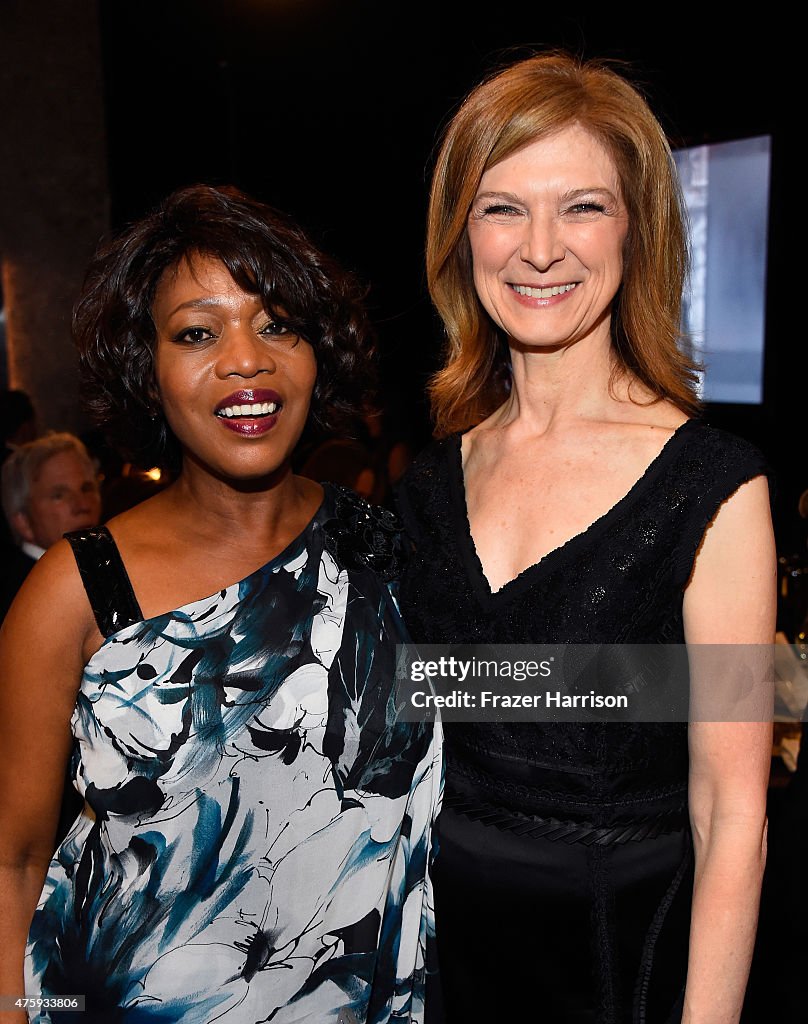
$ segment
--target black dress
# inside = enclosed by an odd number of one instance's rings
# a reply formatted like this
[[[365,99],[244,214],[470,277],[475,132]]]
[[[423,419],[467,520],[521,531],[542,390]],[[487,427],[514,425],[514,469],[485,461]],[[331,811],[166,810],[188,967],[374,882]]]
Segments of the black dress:
[[[446,724],[446,788],[434,882],[439,960],[447,1021],[601,1024],[677,1022],[686,971],[693,851],[687,817],[687,725],[611,723]],[[401,607],[414,641],[425,643],[683,643],[683,594],[703,534],[720,506],[742,483],[766,471],[760,454],[746,442],[692,419],[678,429],[642,477],[605,516],[492,594],[469,533],[458,435],[434,444],[413,465],[400,490],[400,508],[415,549],[401,585]]]

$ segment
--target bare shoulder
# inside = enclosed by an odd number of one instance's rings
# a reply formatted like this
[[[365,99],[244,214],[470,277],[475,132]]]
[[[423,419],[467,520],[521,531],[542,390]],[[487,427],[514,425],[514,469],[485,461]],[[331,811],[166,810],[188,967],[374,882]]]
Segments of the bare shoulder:
[[[13,605],[9,618],[13,620],[39,608],[59,609],[67,612],[70,619],[81,620],[92,616],[73,552],[67,540],[61,540],[54,545],[39,559],[30,572]]]
[[[689,417],[666,400],[642,405],[627,401],[613,403],[604,410],[602,417],[581,421],[578,425],[572,442],[578,450],[597,453],[597,458],[609,473],[626,474],[623,483],[640,477],[687,422]]]
[[[175,500],[169,488],[109,520],[106,524],[118,549],[127,573],[139,598],[155,577],[168,570],[169,563],[174,571],[180,571],[185,559],[196,555],[190,537],[193,526],[204,524],[205,516],[201,509],[183,506]]]
[[[592,417],[582,417],[571,425],[570,444],[581,451],[597,452],[597,456],[611,472],[624,468],[629,477],[638,477],[644,468],[650,465],[666,446],[690,420],[680,409],[667,401],[657,401],[646,405],[628,401],[614,401]]]
[[[770,643],[773,639],[776,608],[776,552],[771,518],[767,478],[759,475],[741,485],[722,503],[705,533],[698,551],[684,600],[685,630],[689,642],[732,643]]]
[[[26,650],[28,659],[47,657],[49,651],[58,650],[60,658],[80,671],[84,663],[85,650],[99,645],[101,640],[71,547],[66,540],[61,540],[47,551],[32,569],[16,597],[3,624],[0,636],[4,657],[8,651]]]
[[[619,401],[610,406],[608,418],[605,425],[626,439],[646,448],[650,451],[660,450],[667,442],[689,419],[684,412],[667,400],[658,400],[651,402],[639,403],[635,401]]]
[[[761,473],[742,483],[721,503],[712,519],[707,526],[696,557],[696,567],[703,567],[715,561],[740,559],[741,563],[747,565],[773,557],[774,544],[768,478]]]
[[[487,442],[496,442],[502,432],[503,406],[488,417],[461,435],[460,445],[464,461],[468,460],[473,455],[479,457],[480,452],[487,447]]]
[[[711,524],[710,530],[720,529],[722,536],[740,540],[750,526],[763,525],[768,529],[771,525],[769,485],[767,477],[761,473],[741,484],[721,505]]]
[[[618,381],[610,391],[610,417],[618,421],[659,429],[675,430],[691,417],[670,400],[654,394],[638,380],[637,379]]]
[[[129,509],[111,518],[106,524],[116,541],[127,543],[136,543],[138,538],[148,538],[155,531],[163,530],[170,526],[174,516],[173,503],[170,499],[168,491],[163,491],[143,501]]]

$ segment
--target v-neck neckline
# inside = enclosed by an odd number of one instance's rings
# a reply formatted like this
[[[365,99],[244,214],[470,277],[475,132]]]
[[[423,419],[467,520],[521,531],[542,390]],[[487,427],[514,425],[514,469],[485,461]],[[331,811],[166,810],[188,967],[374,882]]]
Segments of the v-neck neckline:
[[[611,523],[614,519],[631,505],[647,487],[653,483],[679,448],[689,429],[699,420],[690,418],[674,430],[659,452],[625,494],[601,516],[583,530],[548,552],[535,562],[530,564],[496,590],[492,590],[480,560],[470,527],[462,459],[462,433],[449,438],[446,451],[450,496],[459,526],[456,536],[458,545],[467,576],[478,599],[485,603],[510,599],[532,586],[537,578],[574,555],[579,548],[594,541]]]

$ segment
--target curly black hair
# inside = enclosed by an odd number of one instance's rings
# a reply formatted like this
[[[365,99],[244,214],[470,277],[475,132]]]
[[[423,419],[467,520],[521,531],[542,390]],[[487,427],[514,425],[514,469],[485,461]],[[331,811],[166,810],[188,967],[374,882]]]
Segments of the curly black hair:
[[[73,336],[79,352],[83,401],[91,415],[125,456],[142,465],[163,464],[179,468],[180,450],[162,413],[156,388],[154,359],[156,334],[151,312],[158,284],[165,271],[196,255],[219,258],[239,287],[258,296],[274,317],[311,344],[318,364],[307,433],[349,429],[373,389],[373,334],[361,302],[365,295],[355,278],[322,253],[287,216],[231,187],[196,185],[173,192],[155,210],[96,251],[73,313]]]

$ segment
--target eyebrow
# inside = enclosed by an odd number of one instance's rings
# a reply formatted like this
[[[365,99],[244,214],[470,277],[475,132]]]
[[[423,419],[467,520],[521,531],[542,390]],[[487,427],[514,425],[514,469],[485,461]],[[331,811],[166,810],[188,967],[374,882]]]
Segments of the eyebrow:
[[[570,190],[562,194],[561,200],[573,200],[582,196],[597,193],[604,194],[610,197],[613,201],[617,201],[618,197],[606,186],[591,186],[589,187]],[[478,193],[475,197],[475,202],[480,200],[496,198],[516,202],[525,202],[522,198],[516,194],[506,191],[490,191]]]
[[[206,298],[192,299],[178,305],[168,313],[169,318],[182,309],[200,309],[219,306],[222,304],[214,297]]]

